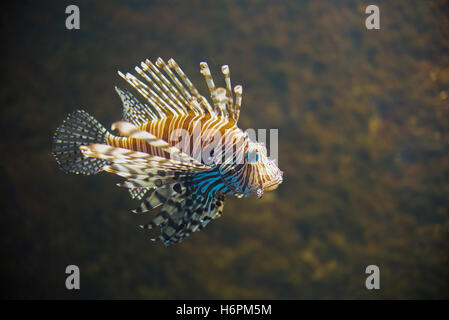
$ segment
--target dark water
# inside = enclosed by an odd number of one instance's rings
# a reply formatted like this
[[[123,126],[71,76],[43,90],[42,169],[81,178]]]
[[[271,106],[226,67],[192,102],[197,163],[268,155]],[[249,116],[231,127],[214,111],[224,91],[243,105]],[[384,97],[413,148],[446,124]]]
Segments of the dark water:
[[[65,25],[67,1],[23,1],[5,6],[1,13],[2,54],[1,119],[1,154],[2,208],[0,216],[1,261],[0,266],[2,297],[15,298],[355,298],[449,298],[449,6],[447,1],[377,1],[381,11],[381,29],[368,31],[365,27],[367,1],[220,1],[151,2],[145,5],[137,1],[77,1],[81,14],[81,30],[66,30]],[[107,126],[121,118],[121,104],[113,85],[129,88],[115,71],[129,71],[144,58],[154,59],[173,57],[205,95],[207,91],[199,71],[199,61],[206,61],[217,76],[222,64],[230,64],[233,82],[244,86],[241,128],[279,128],[279,161],[285,180],[278,190],[266,194],[263,199],[227,199],[223,217],[178,245],[166,248],[149,240],[149,235],[136,226],[150,218],[134,216],[128,212],[139,204],[129,199],[127,192],[114,186],[120,179],[106,174],[85,177],[66,175],[59,171],[50,154],[52,132],[68,113],[81,106]],[[72,263],[81,269],[81,291],[65,290],[65,268]],[[372,263],[380,268],[381,289],[369,291],[365,288],[365,268]]]

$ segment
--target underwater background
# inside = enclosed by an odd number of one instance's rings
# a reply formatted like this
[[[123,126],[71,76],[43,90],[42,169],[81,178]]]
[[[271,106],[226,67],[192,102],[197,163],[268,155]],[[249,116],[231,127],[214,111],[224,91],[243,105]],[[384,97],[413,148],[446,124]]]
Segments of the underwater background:
[[[0,167],[2,205],[0,216],[0,285],[2,298],[125,299],[425,299],[449,298],[449,1],[240,1],[20,1],[4,4],[0,21],[2,41]],[[150,241],[148,233],[137,227],[151,218],[130,213],[139,203],[130,199],[127,190],[114,186],[121,178],[105,173],[94,176],[67,175],[60,171],[50,153],[53,132],[69,112],[82,107],[109,128],[111,123],[121,118],[121,102],[114,89],[115,85],[134,92],[115,72],[130,71],[146,57],[153,61],[158,57],[174,58],[205,97],[209,94],[198,68],[201,61],[207,61],[217,83],[223,86],[220,65],[229,64],[234,85],[243,84],[243,103],[239,123],[241,128],[279,128],[279,166],[284,172],[284,183],[275,191],[264,194],[262,200],[227,198],[222,218],[211,222],[204,231],[195,233],[180,244],[168,247]],[[66,290],[66,265],[78,265],[81,272],[81,290]],[[365,8],[372,3],[380,7],[380,30],[365,29]],[[365,268],[372,263],[380,268],[380,290],[365,289]],[[80,6],[81,30],[67,30],[65,8],[71,4]]]

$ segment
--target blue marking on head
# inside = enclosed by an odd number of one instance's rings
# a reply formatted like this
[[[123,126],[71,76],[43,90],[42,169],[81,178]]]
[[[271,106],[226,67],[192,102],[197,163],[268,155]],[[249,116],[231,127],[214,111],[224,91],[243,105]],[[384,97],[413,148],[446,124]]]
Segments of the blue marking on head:
[[[259,160],[259,156],[257,152],[253,151],[247,151],[245,154],[245,158],[248,162],[249,163],[255,163]]]

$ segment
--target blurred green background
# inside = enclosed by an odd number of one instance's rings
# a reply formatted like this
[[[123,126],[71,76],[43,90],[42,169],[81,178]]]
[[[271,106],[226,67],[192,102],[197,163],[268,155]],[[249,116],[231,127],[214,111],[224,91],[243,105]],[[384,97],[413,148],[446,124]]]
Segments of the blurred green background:
[[[133,298],[157,299],[178,298],[208,299],[215,298],[350,299],[449,298],[449,1],[328,1],[52,1],[17,1],[4,6],[1,14],[2,57],[0,170],[2,202],[0,218],[1,293],[4,298]],[[279,128],[279,164],[285,180],[278,190],[265,194],[262,200],[227,198],[223,217],[178,245],[166,248],[160,243],[153,243],[137,225],[151,219],[132,215],[129,210],[139,205],[130,199],[126,190],[115,187],[118,178],[107,174],[86,177],[62,174],[50,154],[52,133],[68,112],[82,107],[108,127],[121,117],[121,104],[113,85],[133,91],[115,72],[128,71],[145,58],[154,60],[158,57],[174,58],[206,96],[207,92],[199,68],[199,61],[207,61],[218,82],[221,64],[230,64],[233,85],[242,84],[244,89],[240,128]],[[81,291],[65,290],[65,267],[73,263],[81,268]],[[371,264],[380,266],[382,289],[369,291],[365,287],[365,267]],[[380,7],[381,29],[369,31],[365,28],[365,7],[374,3]],[[81,10],[81,30],[65,29],[65,7],[76,3]]]

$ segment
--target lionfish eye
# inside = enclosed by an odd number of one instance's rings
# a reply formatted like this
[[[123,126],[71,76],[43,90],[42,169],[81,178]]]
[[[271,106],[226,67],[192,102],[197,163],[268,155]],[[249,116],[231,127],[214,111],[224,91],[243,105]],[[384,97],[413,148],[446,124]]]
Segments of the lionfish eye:
[[[251,152],[247,151],[245,155],[245,159],[250,163],[255,163],[259,160],[259,156],[257,152]]]

